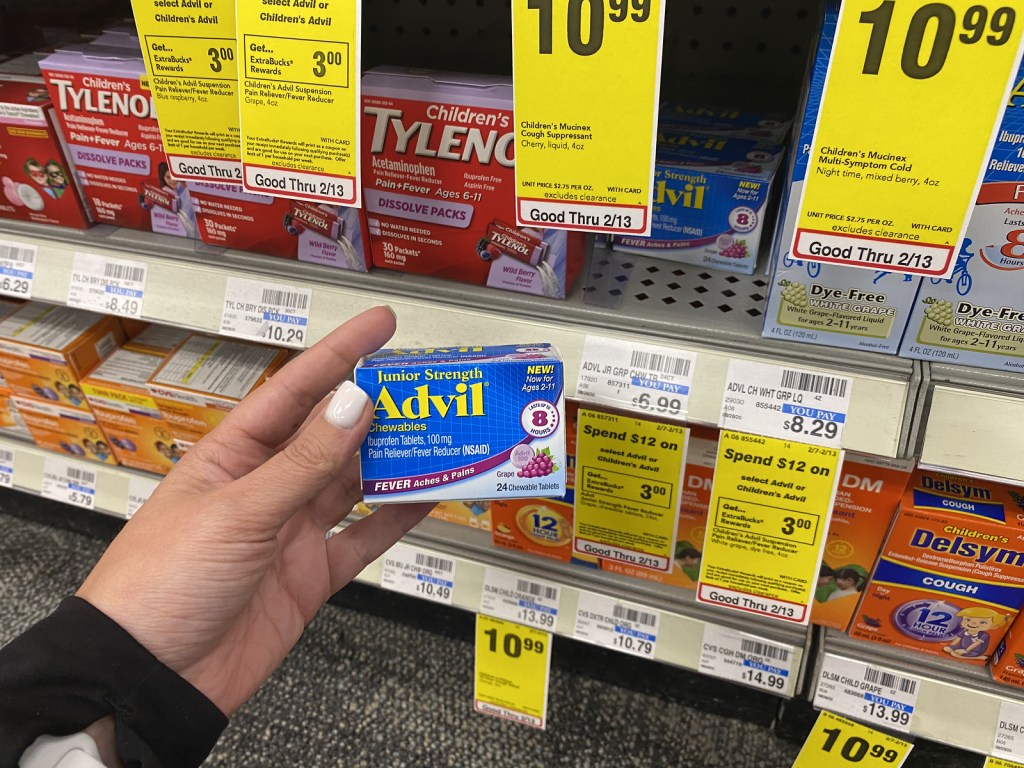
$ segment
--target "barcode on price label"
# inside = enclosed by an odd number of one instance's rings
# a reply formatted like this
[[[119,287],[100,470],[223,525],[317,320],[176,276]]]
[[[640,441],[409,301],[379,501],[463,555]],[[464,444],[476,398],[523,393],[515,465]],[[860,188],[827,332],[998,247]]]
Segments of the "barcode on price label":
[[[401,544],[396,544],[383,557],[383,566],[381,576],[381,586],[386,589],[449,605],[453,602],[457,564],[455,560],[411,548]]]
[[[661,618],[659,612],[636,606],[628,606],[610,597],[584,591],[579,593],[577,606],[574,638],[647,659],[655,658],[658,628]]]
[[[7,241],[0,241],[0,261],[14,261],[29,265],[34,265],[36,258],[36,246],[18,244]]]
[[[873,724],[880,724],[891,729],[909,733],[913,724],[920,681],[915,678],[851,659],[825,654],[815,691],[813,704],[817,708],[822,708]]]
[[[47,457],[44,461],[43,481],[41,493],[44,497],[93,510],[95,503],[97,473],[94,470],[83,468],[55,457]]]
[[[657,622],[657,614],[647,612],[619,605],[613,605],[613,616],[615,619],[652,626],[655,626]]]
[[[526,578],[514,573],[492,568],[485,568],[479,612],[488,615],[549,631],[556,626],[559,609],[560,587]]]
[[[782,647],[744,638],[741,638],[741,650],[745,653],[761,656],[777,661],[788,662],[790,657],[790,650]]]
[[[782,373],[781,386],[790,389],[795,389],[805,392],[842,398],[846,396],[848,380],[844,378],[832,377],[823,375],[784,369]]]
[[[689,376],[692,363],[691,359],[656,353],[633,350],[631,358],[631,366],[673,375],[685,377]]]
[[[142,262],[111,258],[95,254],[75,253],[67,300],[68,305],[104,313],[138,318],[142,316],[148,266]]]
[[[304,348],[308,341],[309,314],[311,309],[312,290],[238,278],[228,278],[226,285],[220,332],[225,335],[259,340],[291,347]]]
[[[559,592],[557,588],[552,587],[542,584],[522,579],[517,579],[516,586],[517,590],[535,597],[542,597],[549,600],[557,600]]]
[[[19,243],[0,239],[0,294],[23,299],[31,298],[37,251],[37,247],[31,244]]]
[[[864,678],[867,682],[887,688],[891,688],[899,691],[903,693],[916,694],[917,690],[918,682],[910,678],[902,677],[893,673],[886,672],[879,669],[868,667],[865,671]]]
[[[78,483],[95,484],[96,475],[95,472],[68,466],[66,474],[69,479]]]
[[[287,309],[293,309],[304,310],[308,309],[310,295],[297,292],[292,292],[274,289],[264,289],[261,296],[262,303],[278,305]]]
[[[715,677],[745,684],[779,695],[793,695],[795,686],[794,661],[795,654],[792,648],[725,627],[713,624],[706,624],[704,630],[698,666],[699,670]]]
[[[146,274],[146,268],[123,263],[110,261],[105,264],[103,272],[104,277],[119,280],[126,280],[136,282],[145,280]]]
[[[454,572],[455,565],[453,561],[443,558],[419,552],[415,553],[415,562],[417,566],[443,571],[449,573]]]

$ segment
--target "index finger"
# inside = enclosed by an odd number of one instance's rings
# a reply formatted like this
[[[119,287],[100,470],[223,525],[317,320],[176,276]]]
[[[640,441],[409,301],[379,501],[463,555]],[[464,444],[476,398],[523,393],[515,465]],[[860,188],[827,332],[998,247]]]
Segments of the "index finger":
[[[396,316],[389,306],[378,306],[356,315],[285,366],[232,410],[216,430],[221,441],[230,446],[234,440],[254,440],[269,448],[274,448],[294,434],[317,404],[344,380],[348,378],[360,358],[377,350],[391,338],[396,328]]]

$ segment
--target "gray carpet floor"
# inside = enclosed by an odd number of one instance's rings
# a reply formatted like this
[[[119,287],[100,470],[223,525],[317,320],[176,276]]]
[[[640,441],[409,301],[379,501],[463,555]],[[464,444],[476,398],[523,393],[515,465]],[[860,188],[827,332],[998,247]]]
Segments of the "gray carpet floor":
[[[319,613],[292,654],[254,698],[236,714],[206,765],[229,768],[343,766],[350,768],[426,768],[449,766],[492,768],[571,766],[753,768],[789,768],[799,747],[775,737],[767,727],[705,712],[686,704],[612,684],[553,665],[550,685],[548,729],[540,731],[471,712],[473,653],[471,642],[330,604]],[[47,613],[82,580],[105,546],[103,540],[0,512],[0,646]],[[960,761],[933,760],[927,765],[965,765]]]

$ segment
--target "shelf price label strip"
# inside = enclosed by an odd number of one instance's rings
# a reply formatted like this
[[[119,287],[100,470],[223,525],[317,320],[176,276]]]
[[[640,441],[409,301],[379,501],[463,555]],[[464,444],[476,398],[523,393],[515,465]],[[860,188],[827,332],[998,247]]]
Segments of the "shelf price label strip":
[[[1016,701],[1003,700],[1000,705],[999,718],[996,729],[991,752],[994,756],[1011,760],[1024,762],[1024,704]]]
[[[41,493],[43,497],[91,510],[95,508],[97,474],[96,470],[63,460],[59,457],[45,457]]]
[[[543,729],[546,723],[551,651],[551,635],[547,632],[477,613],[474,688],[474,711],[511,720],[515,722]]]
[[[792,768],[837,768],[841,766],[857,766],[861,768],[901,768],[913,747],[910,743],[826,711],[821,711]]]
[[[308,9],[252,3],[237,3],[237,30],[242,67],[240,115],[243,186],[247,191],[283,197],[352,206],[360,206],[359,158],[361,43],[361,3],[321,0]]]
[[[844,0],[834,32],[827,24],[823,35],[835,34],[800,198],[799,217],[789,251],[798,259],[948,278],[952,273],[1003,110],[1011,94],[1021,54],[1023,18],[1011,3],[1000,0],[948,0],[944,2],[877,0]],[[929,126],[922,131],[922,122],[901,116],[919,115]]]
[[[203,0],[200,8],[168,8],[167,0],[133,0],[132,4],[150,85],[159,116],[159,128],[172,175],[178,179],[236,184],[241,182],[237,52],[235,32],[235,2],[231,0]]]
[[[480,612],[498,618],[523,624],[542,630],[552,630],[556,625],[559,611],[561,590],[558,586],[502,570],[486,567],[481,597]]]
[[[698,665],[700,671],[715,677],[745,684],[773,693],[789,696],[793,695],[796,682],[794,666],[795,649],[790,646],[769,641],[753,635],[708,623],[704,630],[700,659]]]
[[[650,233],[655,135],[658,105],[665,3],[661,0],[593,0],[586,3],[549,0],[515,0],[512,4],[517,220],[520,225],[646,235]]]
[[[34,279],[36,260],[38,252],[38,246],[4,239],[0,239],[0,295],[23,299],[31,298]]]
[[[654,659],[661,616],[660,611],[589,592],[581,591],[578,596],[577,612],[573,637],[578,640],[648,659]]]
[[[230,277],[227,279],[221,319],[220,334],[296,348],[304,348],[308,342],[308,327],[312,298],[312,289]]]
[[[814,694],[814,706],[832,711],[863,721],[906,733],[910,733],[921,685],[919,680],[912,676],[875,665],[826,654]]]
[[[384,556],[381,580],[381,587],[397,592],[429,600],[447,605],[452,605],[455,582],[457,560],[399,544],[392,547]]]
[[[75,253],[67,298],[67,305],[97,312],[136,318],[142,318],[148,270],[146,262],[111,258],[95,254]]]

